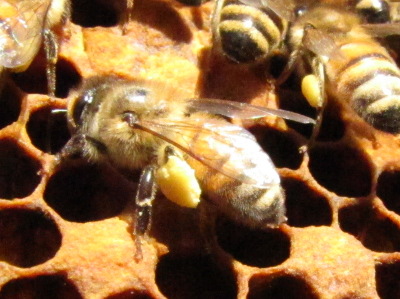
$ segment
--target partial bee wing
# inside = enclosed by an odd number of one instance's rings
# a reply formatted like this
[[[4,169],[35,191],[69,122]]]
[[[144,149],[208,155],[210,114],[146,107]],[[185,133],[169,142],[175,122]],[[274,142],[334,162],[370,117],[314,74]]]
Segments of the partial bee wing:
[[[43,1],[35,0],[11,1],[13,0],[3,1],[0,5],[0,64],[5,67],[10,68],[17,68],[30,62],[36,54],[40,46],[42,38],[41,34],[44,24],[45,15],[50,4],[50,0]]]
[[[306,124],[315,124],[315,120],[306,116],[296,113],[289,111],[278,109],[271,109],[240,102],[216,99],[207,99],[204,98],[200,99],[194,99],[188,101],[188,107],[196,111],[201,111],[224,116],[231,118],[249,119],[253,119],[268,116],[277,116],[286,119]]]
[[[274,0],[238,0],[241,2],[248,5],[260,8],[265,7],[269,8],[282,18],[288,21],[294,21],[295,17],[294,12],[295,6],[293,1],[289,0],[282,0],[278,1]]]
[[[158,119],[155,121],[141,120],[132,127],[136,129],[141,129],[171,144],[186,153],[193,158],[214,170],[241,182],[258,186],[260,188],[268,188],[274,185],[279,184],[280,180],[279,176],[270,158],[262,149],[258,144],[254,136],[246,130],[240,127],[220,119],[187,118],[179,120],[163,119]]]
[[[368,32],[369,35],[376,37],[384,37],[392,35],[400,35],[400,23],[385,23],[381,24],[362,24],[361,27]]]
[[[324,57],[331,59],[338,60],[345,59],[346,56],[342,53],[335,39],[335,35],[313,27],[308,25],[305,30],[303,41],[303,46],[312,52],[319,56]]]

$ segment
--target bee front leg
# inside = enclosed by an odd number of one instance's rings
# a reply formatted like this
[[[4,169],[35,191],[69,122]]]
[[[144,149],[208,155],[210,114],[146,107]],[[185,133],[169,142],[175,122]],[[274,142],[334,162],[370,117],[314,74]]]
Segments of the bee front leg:
[[[107,149],[105,145],[99,141],[85,134],[75,134],[67,143],[58,154],[56,158],[58,162],[62,162],[63,160],[72,159],[83,158],[89,160],[96,156],[96,160],[101,160],[100,157],[106,155]]]
[[[86,149],[87,142],[86,135],[82,134],[77,134],[72,136],[72,138],[68,141],[57,155],[56,157],[56,161],[60,163],[65,160],[77,158],[82,156],[82,151],[85,147]]]
[[[126,0],[125,6],[125,10],[120,26],[122,30],[123,35],[125,35],[127,32],[127,27],[129,23],[130,23],[132,19],[132,15],[134,6],[134,0]]]
[[[156,169],[156,165],[149,165],[145,167],[141,174],[135,199],[136,209],[135,207],[134,221],[134,225],[133,232],[135,236],[135,240],[136,250],[135,257],[136,261],[140,261],[143,256],[141,247],[142,243],[142,237],[149,231],[151,224],[151,215],[152,203],[156,195],[157,187],[154,174]]]

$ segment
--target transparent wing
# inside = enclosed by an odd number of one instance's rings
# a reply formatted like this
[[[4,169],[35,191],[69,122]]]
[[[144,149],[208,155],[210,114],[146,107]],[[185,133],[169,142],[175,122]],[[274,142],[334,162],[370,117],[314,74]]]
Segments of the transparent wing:
[[[368,32],[371,36],[378,37],[385,37],[391,35],[400,35],[400,23],[386,23],[382,24],[362,24],[361,27]]]
[[[261,8],[266,7],[270,9],[276,13],[279,16],[284,19],[288,21],[294,21],[295,17],[294,13],[295,7],[295,3],[291,0],[278,0],[280,1],[274,0],[238,0],[241,2],[248,5]]]
[[[45,15],[50,4],[50,0],[32,0],[14,1],[10,0],[6,1],[2,0],[0,4],[0,64],[5,67],[10,68],[16,68],[24,65],[30,62],[36,54],[41,44],[41,34],[44,24]]]
[[[207,113],[223,115],[230,118],[251,119],[259,118],[267,116],[277,116],[286,119],[306,124],[315,124],[315,120],[306,116],[300,114],[285,110],[275,109],[266,108],[245,103],[225,100],[215,99],[205,99],[193,99],[188,102],[189,108],[198,111],[209,112]]]
[[[219,119],[189,118],[180,120],[158,119],[155,121],[149,121],[143,120],[134,126],[168,142],[205,165],[229,177],[248,184],[256,185],[261,188],[268,188],[274,185],[279,184],[280,180],[279,176],[270,158],[261,148],[252,134],[240,127]]]
[[[326,57],[330,59],[338,60],[342,60],[346,59],[346,55],[342,52],[338,44],[334,34],[309,26],[306,26],[303,41],[303,46],[309,50],[317,55]]]

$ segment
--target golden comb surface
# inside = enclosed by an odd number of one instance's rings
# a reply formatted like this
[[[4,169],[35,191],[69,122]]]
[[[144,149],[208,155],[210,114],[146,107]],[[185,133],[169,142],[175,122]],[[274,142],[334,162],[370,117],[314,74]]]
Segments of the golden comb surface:
[[[373,129],[346,107],[331,100],[326,110],[320,136],[308,153],[300,155],[298,148],[306,143],[311,128],[270,117],[249,127],[279,169],[287,199],[287,223],[279,229],[263,230],[250,230],[217,215],[213,246],[206,251],[199,229],[199,216],[195,210],[180,207],[168,201],[160,193],[154,205],[154,217],[150,238],[143,244],[143,258],[139,263],[134,260],[135,244],[131,233],[133,202],[135,187],[114,170],[80,161],[53,168],[55,156],[47,151],[46,126],[52,109],[65,108],[71,90],[86,78],[97,75],[108,75],[166,81],[187,97],[207,97],[237,100],[270,107],[279,107],[314,116],[298,90],[293,90],[290,82],[277,92],[271,82],[256,72],[230,63],[225,58],[210,56],[210,15],[214,2],[209,2],[197,9],[182,6],[173,1],[136,0],[132,19],[123,35],[117,21],[123,14],[123,1],[77,1],[73,2],[73,20],[66,25],[57,67],[57,100],[50,100],[46,93],[44,53],[40,53],[27,71],[7,79],[0,101],[0,298],[107,298],[111,299],[148,298],[396,298],[400,295],[400,141],[398,137]],[[51,138],[52,152],[59,150],[69,137],[64,114],[52,115]]]

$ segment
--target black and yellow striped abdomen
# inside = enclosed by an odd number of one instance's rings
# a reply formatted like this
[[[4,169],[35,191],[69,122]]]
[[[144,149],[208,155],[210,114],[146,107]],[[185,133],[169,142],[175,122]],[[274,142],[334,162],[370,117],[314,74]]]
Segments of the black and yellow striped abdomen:
[[[214,39],[219,45],[223,53],[232,60],[239,63],[253,63],[265,59],[271,52],[275,48],[280,44],[286,33],[287,27],[287,22],[274,13],[274,12],[266,7],[258,8],[243,4],[238,1],[228,1],[220,0],[223,2],[217,3],[213,19],[214,35]]]
[[[398,67],[384,47],[375,40],[369,37],[361,40],[352,40],[346,41],[340,45],[340,53],[341,58],[329,60],[326,65],[327,75],[334,92],[341,99],[346,99],[357,113],[365,120],[373,126],[378,129],[392,133],[400,133],[400,71]]]

